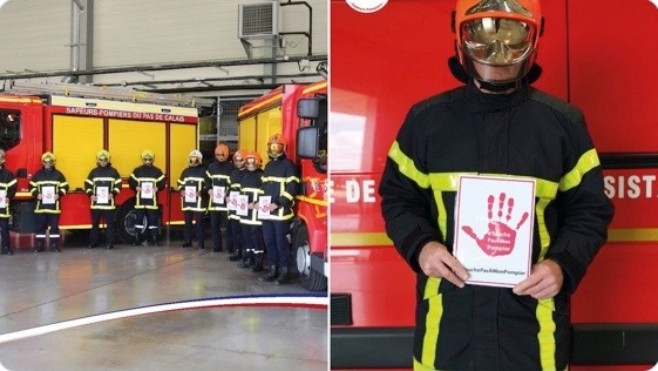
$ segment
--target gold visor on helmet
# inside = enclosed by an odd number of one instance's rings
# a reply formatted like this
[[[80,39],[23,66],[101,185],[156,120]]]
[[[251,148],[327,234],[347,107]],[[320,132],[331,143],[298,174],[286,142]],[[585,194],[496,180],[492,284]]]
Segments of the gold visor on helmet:
[[[268,148],[268,150],[269,154],[274,156],[282,154],[284,151],[284,145],[280,143],[269,143]]]
[[[463,51],[472,59],[483,64],[494,66],[507,66],[523,62],[533,51],[533,42],[536,30],[526,22],[511,19],[487,17],[468,21],[463,24],[461,30]]]

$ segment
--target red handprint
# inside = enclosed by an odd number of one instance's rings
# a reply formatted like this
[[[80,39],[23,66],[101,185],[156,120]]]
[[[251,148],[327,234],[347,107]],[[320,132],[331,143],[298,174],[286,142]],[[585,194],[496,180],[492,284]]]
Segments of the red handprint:
[[[488,231],[482,238],[478,238],[473,229],[469,226],[463,226],[462,230],[477,242],[477,244],[488,256],[501,256],[508,255],[512,252],[514,248],[517,230],[528,220],[529,213],[525,212],[521,217],[515,228],[510,227],[509,224],[514,206],[514,199],[510,197],[506,200],[506,195],[504,192],[499,195],[497,218],[499,220],[494,220],[493,209],[495,199],[494,195],[489,195],[488,200]],[[507,211],[503,222],[503,212],[507,200]]]

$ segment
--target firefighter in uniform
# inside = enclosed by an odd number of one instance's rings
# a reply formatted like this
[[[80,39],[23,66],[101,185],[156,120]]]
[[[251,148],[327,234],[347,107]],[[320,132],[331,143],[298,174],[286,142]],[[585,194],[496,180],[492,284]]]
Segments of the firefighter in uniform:
[[[16,193],[17,187],[17,181],[13,173],[5,168],[6,154],[4,150],[0,149],[0,231],[1,255],[13,255],[10,245],[9,220],[11,216],[11,212],[10,203],[13,199]]]
[[[263,220],[262,224],[266,249],[268,256],[269,270],[267,274],[259,278],[262,281],[274,281],[278,284],[285,284],[289,282],[290,247],[287,236],[294,213],[293,212],[294,200],[298,192],[300,182],[296,166],[287,158],[285,153],[287,142],[281,134],[274,134],[268,139],[267,146],[268,156],[270,160],[265,167],[262,180],[261,195],[272,198],[265,212],[269,213],[268,218]]]
[[[542,15],[538,0],[458,0],[454,20],[458,58],[451,61],[453,71],[466,85],[424,100],[411,108],[390,150],[379,189],[387,233],[400,253],[416,274],[416,321],[413,354],[414,370],[566,370],[570,356],[570,338],[569,297],[577,287],[590,263],[606,239],[606,230],[613,214],[612,204],[604,193],[602,169],[579,109],[529,86],[538,76],[539,68],[532,68],[541,29]],[[535,207],[528,202],[526,215],[534,219],[534,237],[516,245],[531,246],[532,266],[528,277],[511,288],[465,284],[470,273],[453,255],[453,242],[467,241],[478,251],[493,247],[501,232],[495,229],[501,222],[489,223],[490,232],[455,228],[457,212],[469,214],[469,210],[460,210],[456,201],[460,175],[468,175],[471,181],[480,174],[494,176],[510,188],[515,179],[535,180]],[[504,193],[492,195],[473,191],[469,197],[483,198],[484,221],[511,214],[512,202],[505,204]],[[457,239],[455,234],[463,232],[463,239]]]
[[[84,184],[85,191],[90,197],[91,218],[92,224],[90,234],[90,243],[88,248],[94,248],[98,246],[99,234],[99,225],[102,217],[106,224],[106,249],[113,249],[115,238],[115,198],[119,193],[121,189],[121,178],[117,170],[111,166],[110,159],[110,153],[106,150],[101,150],[96,154],[97,166],[91,170]]]
[[[238,208],[243,209],[245,215],[241,215],[240,222],[242,226],[243,246],[244,251],[243,256],[243,260],[239,267],[244,268],[250,268],[255,272],[259,272],[263,270],[264,251],[265,249],[263,239],[262,223],[258,218],[258,201],[261,190],[263,170],[261,168],[262,164],[262,160],[259,154],[254,151],[250,151],[245,158],[245,163],[246,171],[241,180],[240,194],[247,199],[245,204],[239,204]]]
[[[191,151],[188,157],[188,167],[184,169],[178,181],[178,190],[182,192],[181,196],[182,210],[184,214],[185,225],[184,230],[184,242],[182,246],[186,248],[192,246],[193,234],[194,229],[199,249],[205,249],[204,239],[205,241],[203,222],[203,217],[206,210],[203,204],[203,192],[206,182],[205,170],[202,164],[203,154],[197,149]]]
[[[61,212],[60,203],[60,198],[65,195],[68,191],[69,186],[63,174],[55,168],[56,158],[54,154],[50,152],[44,152],[41,157],[43,167],[34,174],[30,182],[30,192],[37,201],[34,212],[37,220],[36,235],[35,237],[37,245],[34,252],[43,252],[47,235],[47,231],[49,228],[49,247],[52,252],[60,252],[59,245],[60,234],[59,225],[59,217]]]
[[[163,190],[165,186],[165,177],[162,171],[157,167],[153,165],[154,161],[154,153],[147,149],[142,151],[141,155],[142,165],[134,169],[128,180],[129,186],[135,193],[135,239],[132,245],[138,245],[140,241],[140,235],[145,233],[144,219],[146,218],[149,233],[146,237],[151,245],[156,246],[159,244],[159,209],[157,196],[158,192]]]
[[[241,180],[246,172],[245,163],[245,159],[247,152],[243,150],[238,150],[234,153],[232,161],[234,165],[234,168],[230,175],[230,186],[229,193],[227,196],[228,218],[228,222],[232,237],[231,238],[235,252],[227,259],[233,261],[241,260],[244,254],[242,231],[239,214],[237,216],[237,200],[232,196],[240,194],[241,184]]]
[[[209,180],[207,186],[207,190],[209,197],[208,209],[210,214],[211,224],[211,230],[213,246],[213,251],[218,252],[222,251],[222,239],[221,228],[223,225],[226,230],[226,247],[229,253],[233,253],[233,244],[230,227],[228,221],[228,209],[226,200],[226,196],[230,187],[230,176],[235,167],[229,159],[230,152],[229,147],[225,144],[218,144],[214,151],[216,161],[209,165],[206,175]]]

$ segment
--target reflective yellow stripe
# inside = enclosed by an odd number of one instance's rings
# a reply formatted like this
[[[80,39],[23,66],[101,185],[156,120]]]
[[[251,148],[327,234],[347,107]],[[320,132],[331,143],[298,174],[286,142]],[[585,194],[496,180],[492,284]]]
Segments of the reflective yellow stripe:
[[[536,309],[536,316],[540,328],[537,336],[539,343],[539,352],[541,367],[542,370],[556,370],[555,358],[556,352],[556,347],[554,334],[557,326],[553,320],[552,314],[555,309],[554,300],[551,298],[547,299],[539,300]]]
[[[419,361],[414,358],[413,361],[413,370],[416,371],[438,371],[433,367],[428,367],[421,363]]]
[[[597,153],[595,149],[591,149],[583,154],[578,161],[575,167],[561,178],[559,187],[560,191],[567,191],[579,185],[584,175],[585,174],[594,168],[600,166],[600,162]]]
[[[433,196],[437,207],[438,215],[438,225],[443,237],[447,236],[447,224],[448,214],[442,196],[442,192],[456,192],[459,182],[459,177],[463,175],[472,174],[474,173],[431,173],[429,177],[430,184],[433,191]]]
[[[326,200],[322,200],[314,199],[309,197],[303,196],[297,196],[296,199],[302,202],[306,202],[314,205],[327,207],[328,203]]]
[[[608,242],[658,242],[658,228],[637,228],[635,229],[630,228],[626,229],[608,229]]]
[[[398,166],[398,171],[415,182],[420,188],[427,189],[430,184],[430,179],[428,175],[423,173],[417,169],[412,159],[407,156],[400,150],[398,142],[394,141],[389,151],[388,155]]]
[[[379,246],[392,247],[393,242],[387,237],[386,233],[380,232],[375,232],[371,233],[330,233],[330,243],[332,247],[368,247]]]
[[[437,295],[438,290],[441,279],[429,278],[425,286],[424,296],[428,301],[428,311],[425,320],[425,330],[423,338],[422,348],[421,363],[432,368],[436,359],[436,352],[438,343],[441,318],[443,313],[442,295]]]
[[[558,189],[558,184],[556,183],[541,179],[536,179],[536,196],[538,200],[535,205],[535,209],[537,228],[539,234],[540,246],[540,253],[537,261],[542,261],[544,258],[547,252],[551,242],[551,238],[545,221],[545,211],[548,206],[556,197]]]

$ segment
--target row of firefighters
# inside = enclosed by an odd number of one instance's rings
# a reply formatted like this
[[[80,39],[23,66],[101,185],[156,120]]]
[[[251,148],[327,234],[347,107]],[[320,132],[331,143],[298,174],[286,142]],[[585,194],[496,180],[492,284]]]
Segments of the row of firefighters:
[[[285,155],[287,143],[282,134],[274,134],[268,139],[267,150],[270,160],[263,170],[261,157],[257,152],[240,150],[234,152],[231,162],[229,146],[220,143],[214,150],[215,161],[206,168],[202,165],[203,155],[199,150],[190,151],[188,167],[183,170],[177,182],[185,222],[183,247],[191,247],[195,239],[200,249],[204,249],[205,234],[203,220],[207,211],[210,215],[213,251],[223,251],[221,228],[226,230],[226,250],[231,253],[230,260],[242,261],[239,265],[257,272],[264,270],[265,252],[267,252],[268,271],[259,279],[263,281],[275,281],[281,285],[289,282],[290,247],[287,236],[293,216],[293,207],[300,181],[296,167]],[[68,192],[69,186],[64,175],[55,167],[56,157],[52,152],[45,152],[41,158],[43,167],[31,178],[29,191],[35,199],[36,233],[36,252],[44,251],[47,242],[51,251],[59,252],[60,233],[59,228],[60,198]],[[92,225],[88,248],[98,247],[101,221],[105,220],[107,249],[112,249],[115,241],[115,198],[121,190],[122,180],[117,170],[110,164],[110,152],[101,149],[96,156],[96,167],[91,170],[84,184],[85,192],[89,195]],[[154,163],[155,157],[152,151],[144,150],[141,155],[142,165],[135,168],[127,182],[135,194],[136,232],[135,244],[139,243],[141,235],[147,236],[147,244],[157,245],[159,238],[159,210],[157,195],[165,186],[165,175]],[[9,232],[10,204],[16,193],[17,181],[12,172],[5,168],[6,153],[0,149],[0,242],[2,255],[11,255]]]

